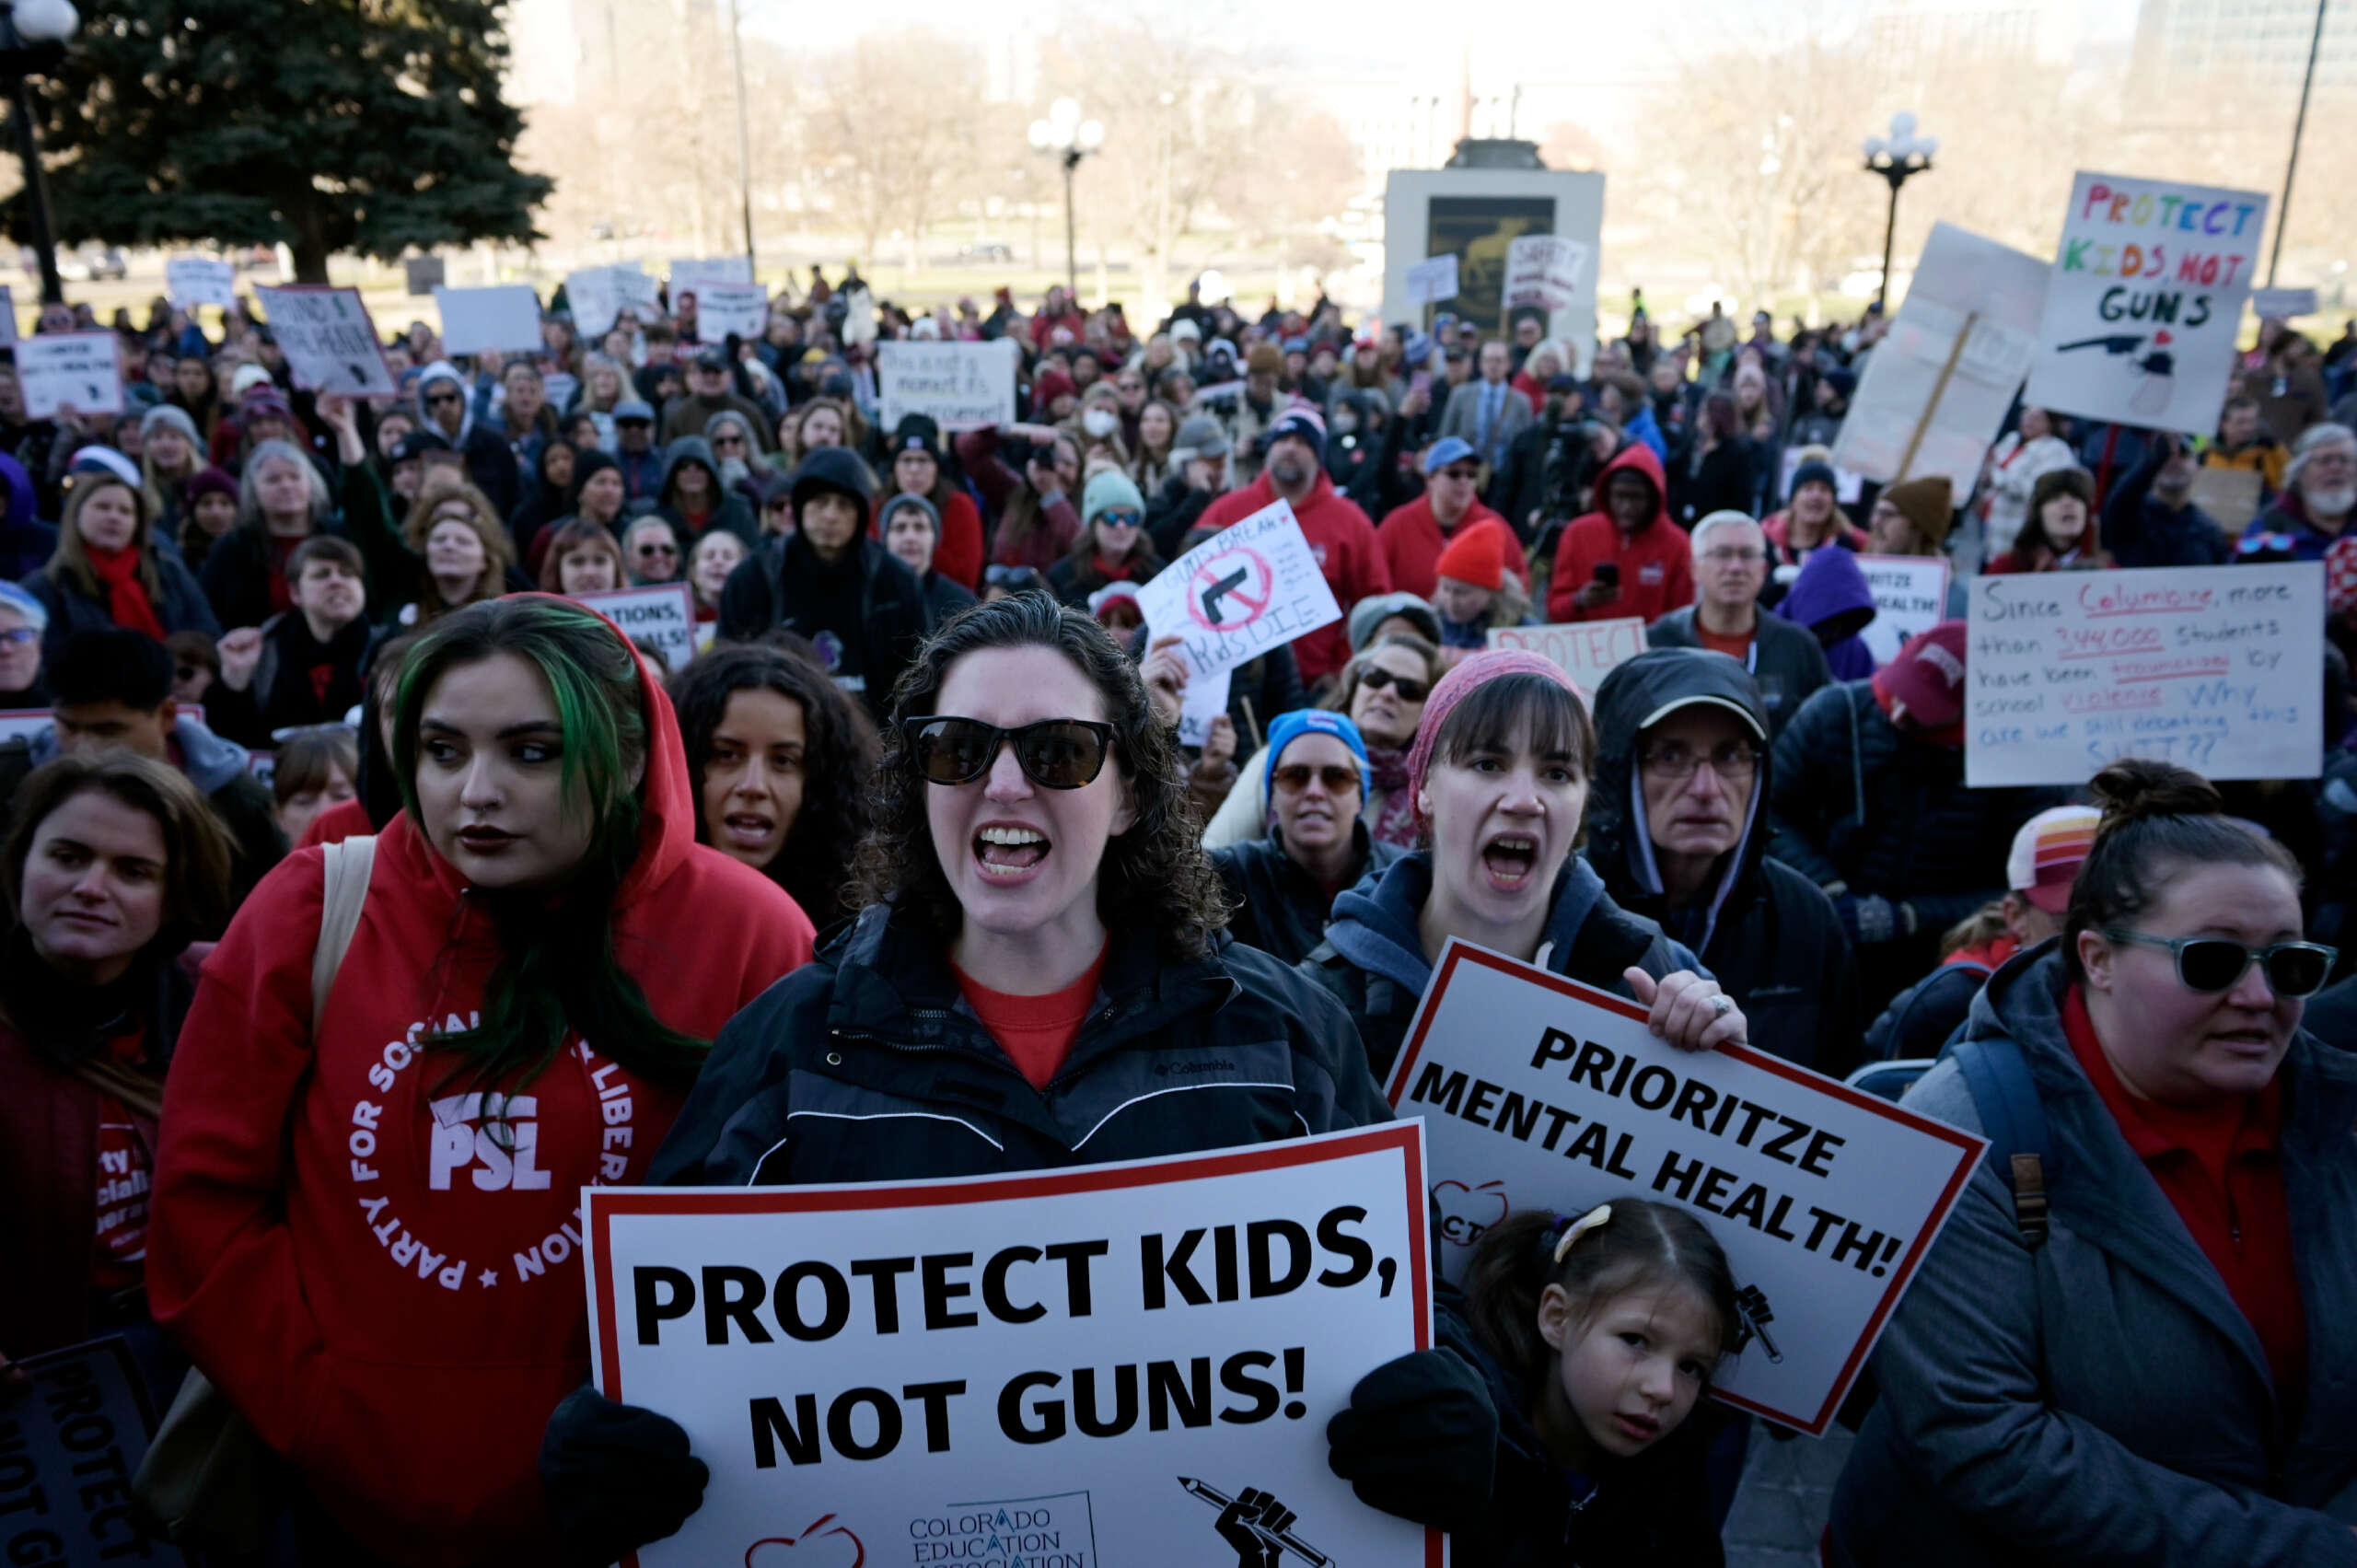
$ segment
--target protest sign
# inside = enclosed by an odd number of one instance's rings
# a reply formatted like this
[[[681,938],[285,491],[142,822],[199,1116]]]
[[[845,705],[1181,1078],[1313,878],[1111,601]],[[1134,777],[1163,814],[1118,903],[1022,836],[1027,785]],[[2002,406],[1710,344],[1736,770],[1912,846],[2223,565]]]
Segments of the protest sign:
[[[126,1560],[177,1568],[185,1559],[168,1540],[151,1533],[133,1504],[130,1482],[147,1448],[156,1420],[136,1365],[121,1337],[110,1337],[17,1361],[16,1368],[30,1385],[23,1397],[0,1406],[0,1562],[83,1568]]]
[[[643,325],[659,317],[659,281],[644,273],[637,261],[571,272],[565,279],[565,293],[577,334],[588,339],[601,336],[614,325],[621,310],[629,308]]]
[[[2258,513],[2262,491],[2262,475],[2256,470],[2205,466],[2196,468],[2191,494],[2193,502],[2219,524],[2230,540],[2237,538]]]
[[[1215,1530],[1225,1504],[1247,1488],[1274,1494],[1296,1517],[1260,1560],[1381,1568],[1441,1568],[1442,1537],[1362,1504],[1327,1466],[1326,1423],[1366,1372],[1431,1342],[1421,1129],[1395,1124],[1167,1159],[951,1180],[743,1189],[588,1189],[585,1248],[596,1381],[606,1398],[655,1409],[679,1423],[712,1474],[700,1508],[675,1535],[638,1550],[635,1567],[882,1562],[1094,1568],[1099,1563],[1227,1562],[1236,1552]]]
[[[2306,563],[1981,576],[1973,580],[1968,599],[1967,785],[2080,784],[2114,761],[2129,756],[2170,761],[2216,780],[2316,778],[2322,772],[2324,566]]]
[[[0,285],[0,346],[14,345],[18,340],[17,323],[11,285]]]
[[[1182,744],[1201,748],[1208,740],[1213,721],[1228,712],[1233,668],[1204,674],[1191,673],[1183,692],[1178,738]]]
[[[19,340],[15,346],[16,364],[28,420],[47,420],[69,407],[80,414],[122,412],[122,401],[118,341],[111,331],[41,333]]]
[[[695,656],[695,618],[691,588],[684,583],[668,583],[624,589],[586,592],[573,596],[615,622],[627,636],[644,639],[659,648],[673,673],[684,668]]]
[[[1277,645],[1291,642],[1341,619],[1341,611],[1288,503],[1280,499],[1223,530],[1166,567],[1139,591],[1139,605],[1153,637],[1178,634],[1194,679],[1230,669]]]
[[[30,738],[53,722],[53,715],[48,708],[0,710],[0,743],[20,738]]]
[[[709,280],[684,290],[675,283],[673,298],[676,307],[683,295],[691,295],[697,302],[697,339],[705,343],[721,343],[732,333],[747,343],[761,339],[767,326],[769,299],[766,288],[761,285]]]
[[[1522,235],[1510,241],[1503,289],[1503,307],[1507,312],[1518,308],[1538,308],[1552,313],[1569,308],[1578,296],[1586,273],[1590,247],[1577,240],[1552,235]]]
[[[257,289],[275,341],[285,357],[298,389],[358,397],[393,397],[399,390],[383,353],[381,340],[357,289],[308,285],[289,285]]]
[[[945,431],[1014,424],[1017,346],[1013,340],[1003,338],[978,343],[891,340],[877,343],[879,423],[888,432],[911,412],[928,415]]]
[[[2048,262],[1942,222],[1934,226],[1891,330],[1871,355],[1832,450],[1835,464],[1885,484],[1903,479],[1945,474],[1957,496],[1971,494],[1990,442],[1998,431],[2026,374],[2037,345],[2049,275]]]
[[[1862,554],[1855,557],[1874,598],[1876,614],[1860,633],[1878,667],[1893,658],[1910,639],[1929,630],[1946,618],[1950,563],[1944,557],[1918,557]]]
[[[535,290],[526,284],[459,288],[437,286],[433,292],[442,324],[440,335],[447,354],[470,354],[485,351],[531,353],[541,348],[540,305]]]
[[[1411,266],[1407,275],[1408,297],[1413,305],[1428,305],[1454,298],[1458,294],[1458,258],[1453,251],[1430,257]]]
[[[167,295],[171,305],[190,313],[207,304],[226,309],[236,305],[235,266],[231,261],[192,255],[177,255],[168,258],[166,264]]]
[[[2206,435],[2217,426],[2237,349],[2236,340],[2270,201],[2264,193],[2082,172],[2074,180],[2026,396],[2029,404],[2084,417],[2150,428]]]
[[[2253,313],[2262,319],[2270,319],[2287,320],[2316,313],[2319,305],[2317,290],[2311,288],[2260,288],[2253,291],[2249,301]]]
[[[1682,1052],[1649,1032],[1645,1010],[1623,999],[1452,938],[1442,953],[1386,1092],[1399,1115],[1423,1117],[1440,1265],[1448,1280],[1460,1281],[1479,1235],[1517,1208],[1542,1207],[1571,1215],[1628,1195],[1673,1203],[1695,1213],[1727,1253],[1746,1331],[1713,1387],[1724,1400],[1821,1436],[1986,1147],[1985,1142],[1747,1046]]]
[[[1538,653],[1565,671],[1590,697],[1608,671],[1646,650],[1645,621],[1640,617],[1513,628],[1491,628],[1487,645],[1493,649],[1515,649]]]
[[[674,301],[682,290],[700,294],[710,284],[752,285],[754,280],[750,257],[737,256],[696,260],[675,259],[669,263],[668,279],[670,291]]]

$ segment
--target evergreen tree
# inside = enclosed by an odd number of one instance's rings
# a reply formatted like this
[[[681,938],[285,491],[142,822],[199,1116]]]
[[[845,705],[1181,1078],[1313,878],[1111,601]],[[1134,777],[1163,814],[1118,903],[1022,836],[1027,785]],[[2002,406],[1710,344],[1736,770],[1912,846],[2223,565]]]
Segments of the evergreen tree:
[[[539,238],[530,215],[553,185],[511,161],[523,117],[500,96],[508,52],[497,0],[94,0],[61,65],[36,81],[36,111],[59,242],[287,244],[300,282],[325,283],[330,254],[353,251],[393,260],[410,247]],[[23,234],[21,194],[9,204],[10,231]]]

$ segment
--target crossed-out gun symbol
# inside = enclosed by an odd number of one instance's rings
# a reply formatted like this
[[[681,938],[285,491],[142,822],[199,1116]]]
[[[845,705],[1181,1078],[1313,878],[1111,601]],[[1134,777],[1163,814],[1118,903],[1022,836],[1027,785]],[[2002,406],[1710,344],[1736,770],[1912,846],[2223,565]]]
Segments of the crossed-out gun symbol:
[[[1207,587],[1201,593],[1200,599],[1208,621],[1213,627],[1225,623],[1220,601],[1245,585],[1251,575],[1248,566],[1239,566],[1236,571]]]

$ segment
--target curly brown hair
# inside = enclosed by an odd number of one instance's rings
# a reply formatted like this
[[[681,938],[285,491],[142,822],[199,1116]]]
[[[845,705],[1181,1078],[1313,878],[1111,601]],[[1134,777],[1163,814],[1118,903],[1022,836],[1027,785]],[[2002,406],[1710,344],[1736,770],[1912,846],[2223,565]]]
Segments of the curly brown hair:
[[[923,780],[909,744],[909,720],[932,716],[947,671],[958,659],[983,649],[1047,647],[1065,656],[1102,694],[1116,761],[1133,795],[1134,822],[1107,843],[1100,866],[1097,900],[1102,921],[1151,924],[1168,958],[1183,960],[1204,955],[1227,920],[1222,885],[1201,844],[1201,824],[1189,796],[1173,731],[1155,720],[1137,666],[1097,621],[1034,590],[967,609],[947,621],[923,643],[896,688],[881,764],[871,791],[873,826],[858,850],[853,872],[861,904],[888,901],[946,940],[959,930],[963,912],[933,844]]]

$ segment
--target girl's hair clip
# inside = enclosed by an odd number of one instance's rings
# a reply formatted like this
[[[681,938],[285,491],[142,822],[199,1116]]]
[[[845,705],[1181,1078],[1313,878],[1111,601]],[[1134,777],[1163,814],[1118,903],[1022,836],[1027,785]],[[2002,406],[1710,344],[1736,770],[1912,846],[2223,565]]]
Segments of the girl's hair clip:
[[[1612,1208],[1607,1203],[1597,1205],[1566,1226],[1553,1249],[1552,1261],[1555,1266],[1561,1266],[1573,1245],[1585,1235],[1602,1226],[1611,1219]]]

